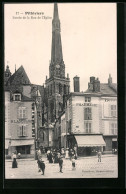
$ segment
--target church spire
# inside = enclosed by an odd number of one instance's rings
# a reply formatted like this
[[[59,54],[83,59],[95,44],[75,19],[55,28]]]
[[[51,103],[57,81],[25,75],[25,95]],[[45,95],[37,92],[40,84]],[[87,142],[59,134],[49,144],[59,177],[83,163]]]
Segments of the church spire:
[[[58,9],[57,3],[54,3],[54,8],[53,19],[55,20],[59,20]]]
[[[60,22],[59,18],[58,9],[57,3],[54,3],[54,10],[52,24],[52,46],[51,55],[50,72],[50,77],[54,76],[59,77],[65,77],[65,68],[63,60],[62,47],[61,39],[60,28]],[[62,72],[62,68],[64,65],[64,67]]]

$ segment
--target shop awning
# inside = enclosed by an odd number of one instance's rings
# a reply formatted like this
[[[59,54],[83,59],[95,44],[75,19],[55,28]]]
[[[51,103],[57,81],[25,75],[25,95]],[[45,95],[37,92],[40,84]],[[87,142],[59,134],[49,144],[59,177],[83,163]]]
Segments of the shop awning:
[[[27,139],[23,140],[19,139],[20,140],[11,140],[11,146],[18,146],[29,145],[33,145],[34,143],[34,139]]]
[[[93,147],[102,146],[106,146],[106,144],[104,140],[103,139],[102,135],[75,135],[76,140],[78,145],[78,147]]]

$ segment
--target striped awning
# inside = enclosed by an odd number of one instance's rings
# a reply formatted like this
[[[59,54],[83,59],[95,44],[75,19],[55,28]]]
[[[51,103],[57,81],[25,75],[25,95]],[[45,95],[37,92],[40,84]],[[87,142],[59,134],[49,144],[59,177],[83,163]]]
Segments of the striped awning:
[[[95,147],[102,146],[106,146],[106,144],[102,136],[103,135],[75,135],[76,140],[78,145],[78,147]]]
[[[20,140],[11,140],[11,146],[18,146],[29,145],[33,145],[34,143],[34,139],[27,139],[23,140],[19,139]]]

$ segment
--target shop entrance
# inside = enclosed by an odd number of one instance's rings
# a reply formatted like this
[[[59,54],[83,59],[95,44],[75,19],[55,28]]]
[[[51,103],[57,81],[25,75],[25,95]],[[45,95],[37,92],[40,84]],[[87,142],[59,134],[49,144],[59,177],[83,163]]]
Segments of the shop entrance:
[[[87,147],[85,148],[86,156],[90,156],[92,152],[91,147]]]
[[[113,150],[117,149],[117,141],[112,141],[112,149],[115,149]]]

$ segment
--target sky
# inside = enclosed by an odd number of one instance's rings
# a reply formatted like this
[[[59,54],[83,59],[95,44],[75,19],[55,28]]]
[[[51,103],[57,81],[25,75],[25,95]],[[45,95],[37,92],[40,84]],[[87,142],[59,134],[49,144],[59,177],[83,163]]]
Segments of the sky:
[[[61,23],[61,34],[63,57],[64,58],[66,77],[69,72],[71,91],[73,91],[73,77],[77,75],[80,77],[80,91],[85,91],[88,87],[89,78],[92,76],[98,77],[101,83],[107,83],[109,75],[110,73],[113,79],[113,83],[117,83],[117,26],[116,3],[58,3],[59,18]],[[49,78],[49,64],[51,57],[52,26],[52,21],[54,5],[53,3],[17,4],[4,4],[4,45],[5,51],[4,55],[5,61],[5,66],[9,65],[11,73],[15,73],[15,64],[17,70],[22,64],[24,68],[31,82],[32,83],[41,85],[45,84],[46,74]],[[41,12],[41,15],[31,15],[26,12]]]

